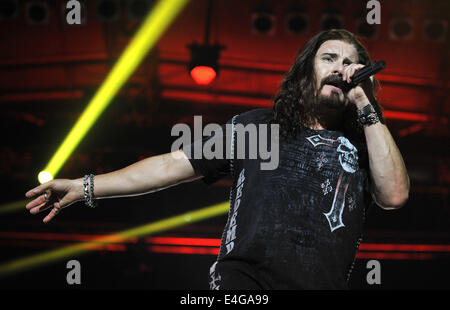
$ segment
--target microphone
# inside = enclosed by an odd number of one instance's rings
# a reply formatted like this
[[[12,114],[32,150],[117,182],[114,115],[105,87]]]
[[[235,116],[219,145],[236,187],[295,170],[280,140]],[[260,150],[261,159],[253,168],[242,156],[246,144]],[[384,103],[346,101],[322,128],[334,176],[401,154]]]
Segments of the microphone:
[[[368,65],[361,69],[356,71],[352,77],[352,79],[350,83],[344,82],[342,88],[346,92],[355,87],[360,83],[364,81],[380,71],[385,68],[386,65],[385,61],[381,60],[382,61],[374,61],[369,65]]]

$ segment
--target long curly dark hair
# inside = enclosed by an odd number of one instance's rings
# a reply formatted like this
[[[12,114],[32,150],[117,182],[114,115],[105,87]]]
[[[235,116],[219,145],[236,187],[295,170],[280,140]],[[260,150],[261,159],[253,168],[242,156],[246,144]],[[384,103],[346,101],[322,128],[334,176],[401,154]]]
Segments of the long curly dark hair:
[[[310,127],[318,121],[319,116],[317,110],[316,98],[317,86],[314,70],[314,61],[317,51],[324,42],[330,40],[340,40],[351,44],[356,48],[358,55],[358,63],[366,65],[370,64],[371,60],[367,51],[357,38],[353,34],[346,30],[340,29],[333,29],[321,32],[305,43],[298,53],[294,63],[290,69],[285,75],[279,90],[274,99],[274,104],[272,109],[274,121],[280,125],[280,135],[283,137],[295,137],[298,132],[304,127]],[[364,140],[363,130],[357,121],[356,107],[353,105],[347,105],[344,112],[344,120],[342,128],[348,137],[360,141]],[[370,101],[381,117],[381,110],[375,97],[375,94],[379,87],[378,81],[374,78],[372,83],[370,79],[363,83],[363,87],[368,95]]]

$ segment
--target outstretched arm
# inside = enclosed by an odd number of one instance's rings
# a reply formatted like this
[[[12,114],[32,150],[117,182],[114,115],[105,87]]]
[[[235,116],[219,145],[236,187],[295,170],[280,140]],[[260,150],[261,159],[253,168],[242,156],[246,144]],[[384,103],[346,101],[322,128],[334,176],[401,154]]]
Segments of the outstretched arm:
[[[94,189],[94,198],[99,199],[143,195],[179,184],[197,179],[202,177],[196,174],[184,152],[180,150],[171,153],[150,157],[135,163],[122,169],[108,173],[95,176]],[[30,198],[39,195],[25,206],[31,214],[35,214],[50,208],[52,208],[51,212],[44,218],[44,222],[49,222],[61,209],[84,199],[83,182],[83,178],[70,180],[68,179],[56,179],[40,185],[30,190],[26,193],[26,197]]]

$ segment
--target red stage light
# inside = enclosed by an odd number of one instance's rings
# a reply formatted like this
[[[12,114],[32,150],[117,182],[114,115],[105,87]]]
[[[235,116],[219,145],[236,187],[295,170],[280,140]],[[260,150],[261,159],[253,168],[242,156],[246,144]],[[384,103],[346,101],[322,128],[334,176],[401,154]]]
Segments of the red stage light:
[[[145,239],[147,243],[167,245],[174,245],[197,246],[212,246],[219,247],[222,239],[212,238],[192,238],[170,237],[150,237]]]
[[[212,67],[206,66],[195,66],[190,72],[191,77],[192,77],[197,84],[203,85],[207,85],[211,83],[215,78],[216,76],[216,72]]]
[[[147,249],[151,252],[157,253],[176,254],[187,254],[214,255],[218,255],[219,253],[219,248],[217,247],[200,247],[180,246],[151,246]]]

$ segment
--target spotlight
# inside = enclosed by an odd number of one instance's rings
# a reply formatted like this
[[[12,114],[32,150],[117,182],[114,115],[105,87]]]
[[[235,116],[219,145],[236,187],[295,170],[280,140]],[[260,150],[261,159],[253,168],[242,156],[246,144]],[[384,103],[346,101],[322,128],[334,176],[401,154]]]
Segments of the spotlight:
[[[35,25],[48,24],[50,19],[49,6],[47,2],[41,1],[31,1],[26,4],[26,18],[28,23],[32,25]]]
[[[286,16],[285,22],[285,26],[288,32],[295,35],[303,34],[307,32],[309,23],[308,19],[307,14],[302,11],[298,10],[294,10],[296,11],[289,12]]]
[[[197,84],[202,85],[207,85],[211,83],[215,78],[217,74],[216,73],[215,69],[213,67],[205,66],[195,66],[190,72],[191,77],[192,77]]]
[[[252,12],[251,18],[251,22],[252,32],[257,34],[268,35],[274,35],[275,31],[276,18],[271,9],[264,7],[259,7]]]
[[[343,27],[343,20],[342,16],[339,11],[335,10],[336,9],[332,9],[324,12],[323,16],[322,14],[320,25],[321,25],[321,30],[340,29],[344,28]]]
[[[413,36],[413,28],[414,26],[413,21],[411,17],[404,13],[400,13],[395,16],[391,18],[389,28],[390,38],[394,40],[408,40],[412,38]]]
[[[41,171],[38,175],[38,179],[41,184],[45,183],[49,181],[53,180],[53,177],[51,173],[47,171]]]
[[[218,74],[218,60],[220,56],[220,50],[226,48],[217,44],[213,45],[205,44],[201,45],[194,43],[188,46],[191,52],[191,61],[189,65],[189,72],[191,76],[196,83],[200,85],[207,85],[211,83],[215,78]]]
[[[4,20],[16,18],[18,14],[18,1],[16,0],[3,0],[5,1],[0,1],[0,20]]]
[[[96,15],[99,20],[108,22],[115,21],[119,19],[120,11],[120,4],[118,0],[99,0],[97,1],[96,10]]]
[[[444,42],[446,40],[447,34],[447,30],[448,24],[446,20],[436,19],[425,19],[424,22],[423,32],[424,38],[430,41],[440,42]]]
[[[129,19],[131,20],[140,21],[144,19],[151,7],[154,1],[150,0],[132,0],[130,1],[126,1],[127,7],[127,14]]]

